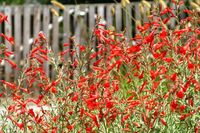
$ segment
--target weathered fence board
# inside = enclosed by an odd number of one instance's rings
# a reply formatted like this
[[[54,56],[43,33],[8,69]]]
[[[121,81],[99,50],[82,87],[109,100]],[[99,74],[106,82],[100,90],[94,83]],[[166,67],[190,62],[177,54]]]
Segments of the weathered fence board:
[[[47,7],[46,5],[43,9],[43,32],[49,42],[49,37],[50,33],[49,29],[50,19],[50,13],[48,5]],[[50,70],[49,67],[49,63],[47,62],[45,62],[44,65],[46,75],[50,76],[49,75],[50,72],[48,71]]]
[[[41,19],[40,21],[41,17],[41,6],[38,5],[33,8],[34,14],[33,18],[34,16],[34,27],[36,28],[33,28],[34,32],[34,38],[36,38],[41,29]]]
[[[70,20],[70,12],[69,14],[70,7],[69,6],[65,6],[65,8],[63,16],[64,17],[63,24],[63,29],[64,27],[63,32],[64,30],[63,39],[63,45],[65,43],[69,44],[70,40],[71,33],[70,26],[71,21]],[[69,60],[70,58],[70,54],[71,53],[67,52],[64,57],[65,57],[65,59]],[[70,46],[65,46],[63,50],[66,51],[64,50],[69,50],[70,48]]]
[[[108,27],[113,25],[113,16],[112,11],[113,5],[111,4],[109,5],[107,5],[106,8],[107,9],[106,12],[106,17],[107,25]]]
[[[115,18],[116,27],[116,31],[119,32],[122,30],[122,9],[120,4],[118,4],[117,6],[116,4],[115,11],[115,17],[116,19]]]
[[[90,5],[89,8],[89,27],[90,35],[93,31],[93,29],[95,25],[95,17],[94,19],[95,13],[95,6]],[[96,49],[95,42],[93,45],[93,49]]]
[[[5,34],[9,37],[13,36],[12,35],[12,20],[11,15],[12,11],[10,7],[5,7],[5,11],[4,14],[8,16],[8,20],[10,20],[8,24],[5,25]],[[12,69],[9,63],[7,62],[5,62],[5,78],[8,82],[10,79],[10,77],[12,73]],[[5,41],[6,46],[10,52],[12,50],[12,46],[10,45],[8,41]]]
[[[141,21],[141,14],[137,12],[139,12],[139,3],[135,3],[134,6],[135,4],[134,9],[134,11],[135,15],[134,13],[135,19],[135,20],[140,21]],[[137,27],[135,25],[135,30],[137,34],[138,32],[136,28],[137,28]]]
[[[22,38],[22,31],[21,29],[22,21],[21,17],[22,19],[22,8],[20,5],[18,8],[18,6],[14,8],[15,13],[14,16],[14,32],[15,44],[14,48],[15,60],[15,64],[16,62],[17,66],[20,66],[21,55],[20,52],[21,54],[20,46],[21,48]],[[15,78],[17,78],[18,74],[19,71],[15,71]]]
[[[31,12],[32,6],[24,6],[24,10],[23,23],[24,25],[23,30],[24,28],[23,35],[23,58],[26,58],[28,53],[29,53],[30,47],[29,41],[31,37],[30,32],[31,32],[30,29],[31,24],[30,26],[31,18]]]
[[[132,17],[131,19],[132,15],[131,10],[131,5],[127,5],[126,10],[125,8],[126,13],[125,11],[125,17],[126,21],[125,19],[126,25],[125,24],[126,29],[126,34],[129,40],[132,36]]]
[[[100,23],[104,23],[105,21],[105,12],[104,14],[105,8],[104,10],[105,6],[104,5],[101,5],[97,6],[97,12],[99,17],[101,17]]]
[[[57,60],[57,58],[56,54],[58,54],[59,50],[59,24],[58,19],[59,17],[55,15],[53,15],[53,26],[52,24],[53,28],[52,33],[53,31],[52,36],[52,49],[55,54],[55,60]],[[55,70],[54,72],[53,67],[50,72],[51,72],[51,77],[54,77],[55,73]],[[55,8],[56,11],[58,11],[58,8]]]
[[[52,48],[56,55],[57,53],[58,55],[59,49],[59,27],[58,16],[53,15],[53,28],[52,33],[53,31],[52,36]],[[57,9],[56,9],[57,11],[59,10]]]

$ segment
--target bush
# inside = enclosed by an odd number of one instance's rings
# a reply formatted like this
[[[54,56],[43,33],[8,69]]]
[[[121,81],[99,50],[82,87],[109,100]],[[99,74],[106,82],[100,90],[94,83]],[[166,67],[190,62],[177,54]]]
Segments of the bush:
[[[185,9],[180,11],[188,14],[187,18],[180,20],[176,15],[181,3],[174,2],[177,10],[172,9],[168,7],[164,9],[160,8],[154,10],[149,18],[149,22],[138,26],[139,33],[133,38],[129,40],[125,37],[124,32],[120,33],[116,33],[105,29],[104,25],[97,23],[93,31],[93,35],[88,45],[74,44],[73,49],[68,49],[62,52],[58,55],[54,55],[53,51],[48,47],[48,42],[42,33],[39,34],[34,43],[34,47],[30,52],[26,64],[22,69],[18,80],[12,83],[2,80],[1,82],[5,90],[11,90],[10,98],[12,102],[4,106],[7,113],[1,115],[2,124],[0,130],[3,132],[69,132],[168,132],[194,132],[198,133],[200,126],[200,121],[199,108],[200,102],[199,98],[200,92],[199,70],[200,65],[199,56],[200,45],[199,12],[192,10]],[[48,61],[53,66],[56,78],[52,79],[46,75],[43,68],[43,64]],[[172,29],[167,28],[167,23],[174,18],[178,25]],[[40,89],[40,95],[35,99],[30,97],[33,89]],[[97,37],[98,51],[94,50],[93,45]],[[69,53],[73,57],[72,60],[66,60],[65,55]],[[63,44],[67,47],[72,44]],[[6,95],[3,92],[1,96]],[[4,37],[10,41],[11,39]]]

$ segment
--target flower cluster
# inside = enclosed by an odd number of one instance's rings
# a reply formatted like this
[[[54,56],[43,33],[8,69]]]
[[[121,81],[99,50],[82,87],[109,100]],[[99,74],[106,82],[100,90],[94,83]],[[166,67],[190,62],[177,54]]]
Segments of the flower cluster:
[[[200,121],[199,116],[200,106],[200,79],[199,75],[200,69],[200,29],[199,12],[187,9],[180,10],[180,13],[186,13],[188,16],[181,20],[176,14],[176,10],[169,7],[164,8],[160,7],[153,11],[149,18],[149,22],[137,26],[139,33],[133,38],[129,40],[124,36],[125,32],[119,33],[105,29],[105,25],[97,23],[93,31],[93,35],[90,40],[88,45],[83,45],[74,43],[70,44],[64,44],[64,47],[73,45],[73,49],[67,49],[56,56],[48,45],[48,41],[42,33],[39,33],[28,56],[28,62],[23,68],[19,79],[13,83],[2,80],[0,82],[4,85],[4,89],[10,90],[9,99],[13,99],[11,103],[5,105],[6,112],[2,117],[3,122],[0,126],[0,131],[7,132],[12,128],[12,132],[50,132],[54,133],[59,132],[110,132],[148,132],[152,131],[159,132],[181,132],[185,131],[198,133],[200,126]],[[55,72],[53,77],[49,77],[44,68],[44,63],[49,63]],[[173,18],[176,22],[177,26],[170,29],[167,25]],[[33,99],[31,96],[33,90],[39,90],[39,95]],[[2,36],[12,44],[12,38],[7,37],[2,34]],[[177,11],[181,3],[174,1]],[[97,51],[92,47],[97,39]],[[64,54],[69,54],[72,58],[67,60]],[[1,17],[2,19],[7,17]]]

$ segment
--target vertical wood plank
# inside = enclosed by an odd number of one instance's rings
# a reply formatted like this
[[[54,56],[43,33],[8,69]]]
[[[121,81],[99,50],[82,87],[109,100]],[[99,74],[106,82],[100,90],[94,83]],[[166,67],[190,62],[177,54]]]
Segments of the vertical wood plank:
[[[75,30],[75,34],[76,42],[78,45],[80,42],[80,38],[81,26],[80,28],[81,24],[80,26],[81,17],[79,16],[80,6],[76,5],[75,8],[74,20],[74,24],[75,28],[74,26]],[[78,53],[79,53],[79,49],[76,49]]]
[[[9,37],[13,36],[12,35],[12,15],[11,17],[12,13],[12,8],[8,6],[6,6],[4,12],[4,13],[8,18],[9,23],[5,23],[5,35]],[[5,79],[8,81],[12,80],[11,79],[12,69],[9,63],[6,61],[5,64]],[[12,47],[10,43],[7,41],[5,41],[6,46],[10,52],[11,50],[12,52]]]
[[[52,48],[56,55],[57,53],[58,55],[59,49],[59,43],[58,45],[59,39],[59,29],[58,16],[54,15],[53,16],[53,35],[52,40],[53,38],[52,43]],[[58,11],[58,9],[54,9],[57,11]]]
[[[89,8],[89,37],[90,41],[89,39],[89,44],[92,50],[93,48],[93,51],[96,51],[96,37],[93,36],[94,26],[95,28],[95,20],[96,22],[95,17],[96,13],[95,15],[95,10],[96,6],[94,5],[89,5],[88,10]],[[91,64],[93,64],[95,60],[94,58],[93,60],[89,60],[87,68],[89,71]]]
[[[116,25],[116,30],[117,32],[121,32],[122,28],[122,11],[121,4],[117,4],[115,9],[116,11],[116,17],[115,15],[116,21],[115,19],[116,23],[115,21]]]
[[[141,14],[139,10],[139,3],[138,2],[134,4],[135,6],[134,7],[135,19],[136,21],[140,21],[141,23]],[[134,24],[136,25],[135,28],[136,33],[138,33],[137,27],[136,26],[138,25]]]
[[[132,36],[132,16],[131,9],[131,5],[127,5],[126,8],[126,14],[125,12],[126,20],[126,34],[129,40]]]
[[[80,15],[80,23],[79,21],[81,29],[80,33],[81,31],[80,36],[80,44],[82,45],[86,45],[87,41],[88,43],[88,38],[87,23],[87,14],[86,12],[88,8],[88,5],[82,5],[80,8],[80,12],[81,10]],[[88,66],[84,65],[82,68],[82,70],[86,72],[87,70],[88,72]],[[84,62],[84,64],[88,62],[88,60],[86,59],[82,62]]]
[[[85,5],[81,5],[80,8],[80,15],[79,13],[80,19],[80,23],[79,21],[81,29],[80,38],[80,43],[83,44],[86,42],[87,42],[88,33],[87,32],[87,16],[86,9],[88,9],[88,6],[84,4]]]
[[[30,38],[30,22],[31,18],[30,20],[31,15],[31,11],[32,7],[30,5],[26,5],[25,7],[24,5],[24,19],[23,24],[24,22],[23,29],[24,27],[23,38],[23,58],[24,60],[27,56],[29,52],[30,48],[29,40]]]
[[[14,16],[14,28],[15,26],[14,31],[15,45],[14,50],[15,48],[14,54],[15,52],[15,63],[19,66],[20,66],[21,54],[20,48],[21,46],[22,41],[21,34],[22,36],[22,32],[21,28],[22,29],[21,25],[22,25],[21,17],[22,13],[22,8],[23,10],[22,6],[16,6],[14,10],[15,11]],[[17,79],[18,74],[18,70],[15,70],[15,79]]]
[[[49,31],[50,17],[50,10],[49,6],[43,6],[43,31],[48,41],[49,39],[50,31]]]
[[[81,19],[79,15],[79,10],[80,8],[77,4],[74,9],[75,9],[74,18],[75,34],[74,32],[75,40],[75,44],[72,46],[74,46],[73,49],[75,50],[75,54],[73,58],[73,62],[75,58],[77,56],[79,56],[80,52],[80,50],[78,46],[76,46],[80,44],[80,31],[81,33],[80,21]],[[77,78],[79,73],[77,68],[76,70],[75,68],[73,75],[73,79],[76,79]]]
[[[64,14],[63,15],[63,19],[64,17],[63,22],[64,23],[63,26],[64,24],[63,29],[64,27],[63,32],[64,30],[63,39],[63,43],[68,43],[69,45],[69,39],[71,35],[70,24],[71,23],[70,18],[69,9],[70,11],[70,6],[65,6]],[[64,58],[67,60],[71,59],[70,58],[70,52],[69,52],[65,54]],[[63,50],[70,50],[70,46],[65,46]]]
[[[95,24],[95,6],[94,5],[90,5],[89,8],[89,31],[90,37],[92,37],[93,31]],[[95,41],[92,45],[93,50],[97,49],[96,48],[96,44]],[[91,41],[90,42],[91,44]]]
[[[44,6],[43,11],[43,30],[44,34],[49,42],[49,30],[48,27],[49,29],[50,18],[50,14],[49,7],[48,6]],[[45,62],[44,65],[45,72],[48,77],[49,75],[50,72],[49,71],[49,63],[47,62]]]
[[[58,16],[57,16],[53,14],[53,28],[52,33],[53,31],[52,36],[52,49],[55,55],[56,58],[57,53],[58,55],[59,49],[59,27]],[[52,79],[56,78],[55,77],[55,75],[54,71],[51,71]],[[58,8],[56,8],[55,9],[58,13]]]
[[[175,28],[176,22],[175,18],[173,16],[170,20],[170,28],[173,28],[171,29]],[[170,4],[170,7],[173,9],[175,9],[175,5],[176,6],[172,1]],[[172,10],[174,14],[175,14],[175,10]]]
[[[33,10],[34,14],[33,15],[33,20],[34,18],[33,23],[33,41],[36,37],[37,38],[39,31],[40,33],[41,27],[41,9],[40,5],[34,5]],[[39,91],[41,90],[37,89],[32,90],[34,91],[34,95],[38,96],[40,92]]]
[[[108,27],[113,25],[113,17],[112,12],[113,4],[110,4],[106,6],[106,10],[107,8],[106,13],[106,22],[108,23],[106,23]]]
[[[142,19],[143,23],[148,22],[148,14],[147,14],[149,10],[149,8],[145,5],[144,4],[144,8],[143,21]]]
[[[89,31],[92,32],[95,25],[95,6],[93,5],[89,5]]]
[[[105,19],[104,10],[104,5],[100,4],[102,5],[98,5],[97,9],[98,8],[97,10],[98,12],[98,17],[101,17],[100,23],[105,23]]]
[[[41,29],[41,19],[40,21],[41,17],[41,9],[40,5],[35,5],[33,9],[34,13],[34,21],[33,25],[34,23],[33,27],[34,25],[33,31],[34,29],[34,35],[33,33],[34,37],[34,40],[36,38]]]

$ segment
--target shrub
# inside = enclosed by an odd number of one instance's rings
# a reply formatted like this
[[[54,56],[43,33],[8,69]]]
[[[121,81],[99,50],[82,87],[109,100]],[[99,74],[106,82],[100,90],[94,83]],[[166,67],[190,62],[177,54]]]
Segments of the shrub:
[[[18,80],[13,83],[1,80],[5,90],[11,90],[12,103],[4,105],[8,113],[1,115],[3,122],[0,129],[4,132],[62,132],[163,132],[194,132],[198,133],[199,129],[200,121],[199,113],[200,107],[199,97],[200,93],[199,60],[199,46],[200,42],[199,37],[200,32],[199,25],[199,12],[192,10],[186,9],[179,11],[187,13],[188,17],[180,20],[174,12],[178,11],[181,3],[174,2],[177,10],[168,7],[163,9],[161,7],[153,11],[151,16],[149,16],[149,22],[138,26],[139,33],[133,38],[129,40],[125,37],[124,32],[118,33],[105,29],[104,25],[97,23],[93,31],[93,35],[88,45],[74,44],[74,49],[68,49],[62,52],[58,55],[54,55],[53,51],[48,47],[48,41],[42,33],[38,35],[29,54],[26,65],[24,65]],[[55,80],[45,74],[43,67],[44,62],[48,62],[53,66],[55,73]],[[40,95],[36,98],[31,98],[31,89],[40,89]],[[176,27],[171,29],[166,26],[171,19],[175,19],[177,23]],[[97,37],[98,51],[93,50],[94,38]],[[66,60],[65,56],[68,52],[73,57],[72,60]],[[65,47],[71,44],[64,44]],[[61,61],[62,65],[59,65]]]

